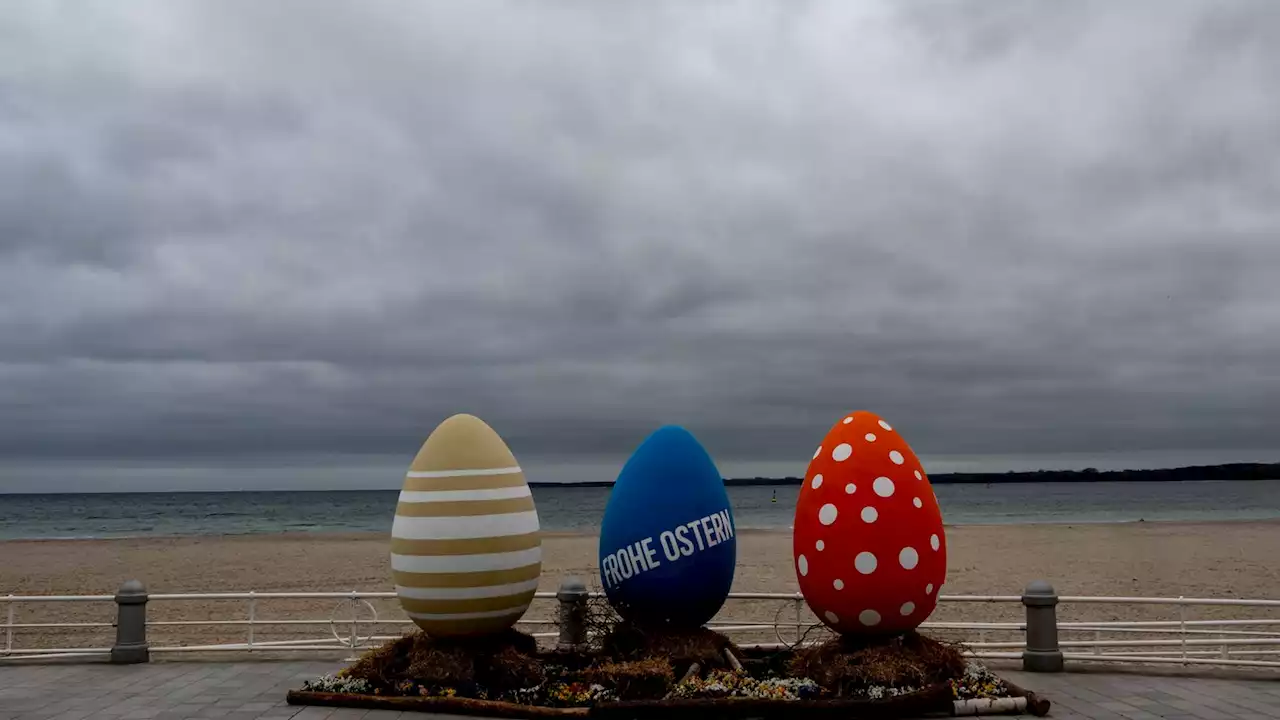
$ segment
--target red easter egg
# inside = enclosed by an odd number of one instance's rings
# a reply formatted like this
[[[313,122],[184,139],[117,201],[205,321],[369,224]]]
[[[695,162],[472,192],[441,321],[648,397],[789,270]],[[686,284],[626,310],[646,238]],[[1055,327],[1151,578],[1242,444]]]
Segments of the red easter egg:
[[[793,552],[800,590],[811,609],[826,624],[840,634],[877,635],[898,633],[916,628],[934,611],[946,574],[946,543],[939,506],[924,470],[905,440],[885,421],[871,412],[857,411],[834,424],[811,459],[797,503],[793,535]]]

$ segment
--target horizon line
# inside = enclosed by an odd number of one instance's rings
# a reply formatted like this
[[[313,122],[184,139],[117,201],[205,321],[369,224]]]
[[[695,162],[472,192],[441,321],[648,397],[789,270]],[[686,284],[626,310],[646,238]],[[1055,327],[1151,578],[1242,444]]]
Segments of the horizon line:
[[[1119,470],[1100,470],[1090,467],[1072,470],[1012,470],[1000,472],[952,472],[927,475],[932,484],[991,484],[990,478],[1006,478],[1010,476],[1022,476],[1026,479],[996,480],[1007,484],[1028,484],[1058,482],[1124,482],[1121,478],[1107,479],[1103,476],[1122,476],[1128,474],[1167,474],[1230,469],[1275,469],[1280,473],[1280,463],[1243,462],[1200,465],[1192,465],[1169,468],[1135,468]],[[393,487],[312,489],[293,488],[279,489],[177,489],[165,490],[0,492],[0,497],[22,495],[119,495],[144,494],[255,493],[342,492],[399,492],[403,488]],[[770,477],[756,476],[752,477],[721,478],[726,486],[800,485],[803,481],[803,476]],[[589,480],[585,481],[527,481],[527,487],[574,487],[589,488],[612,487],[616,480]],[[1269,478],[1172,478],[1161,480],[1131,480],[1138,482],[1212,482],[1280,479],[1279,475]],[[1076,480],[1036,479],[1039,475],[1076,476],[1090,479]]]

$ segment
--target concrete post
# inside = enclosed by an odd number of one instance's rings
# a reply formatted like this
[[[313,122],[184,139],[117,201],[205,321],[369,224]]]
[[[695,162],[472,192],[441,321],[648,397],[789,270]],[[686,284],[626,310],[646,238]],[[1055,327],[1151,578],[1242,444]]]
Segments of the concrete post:
[[[1023,669],[1032,672],[1062,672],[1064,665],[1063,654],[1059,646],[1056,613],[1058,597],[1052,586],[1046,581],[1039,580],[1030,582],[1024,591],[1022,598],[1026,613],[1026,647],[1023,653]]]
[[[115,595],[117,606],[117,638],[110,655],[111,662],[121,664],[145,663],[149,661],[149,648],[146,638],[146,606],[148,595],[142,583],[136,580],[129,580],[122,584]]]
[[[589,594],[585,583],[579,579],[570,577],[563,580],[557,592],[557,598],[559,602],[559,635],[557,649],[563,651],[574,651],[582,649],[588,643],[588,634],[587,619]]]

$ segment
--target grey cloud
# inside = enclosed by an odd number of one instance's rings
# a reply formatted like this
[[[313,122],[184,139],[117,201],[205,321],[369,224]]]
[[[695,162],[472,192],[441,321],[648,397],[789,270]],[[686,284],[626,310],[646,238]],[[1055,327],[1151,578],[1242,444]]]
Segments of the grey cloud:
[[[891,418],[924,457],[1200,452],[1274,451],[1280,353],[1280,244],[1280,11],[1268,2],[1178,2],[1153,3],[814,2],[782,4],[562,3],[531,8],[517,3],[168,3],[17,6],[0,23],[0,423],[3,458],[220,459],[410,453],[434,424],[455,411],[476,412],[498,428],[521,457],[614,463],[659,423],[686,423],[725,464],[802,468],[815,441],[842,412],[864,406]],[[23,489],[21,477],[0,474],[0,489]]]

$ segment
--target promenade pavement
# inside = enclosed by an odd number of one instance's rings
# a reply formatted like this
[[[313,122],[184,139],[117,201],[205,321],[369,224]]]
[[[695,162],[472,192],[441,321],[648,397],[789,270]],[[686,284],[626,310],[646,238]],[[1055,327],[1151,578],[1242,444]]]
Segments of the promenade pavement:
[[[93,663],[0,666],[0,720],[83,720],[87,718],[169,720],[221,718],[225,720],[369,720],[447,717],[389,711],[287,706],[286,691],[299,688],[304,680],[341,669],[344,663],[331,661],[197,662],[171,661],[128,666]],[[1052,703],[1051,717],[1066,720],[1150,720],[1156,718],[1187,720],[1253,720],[1280,719],[1280,674],[1221,677],[1094,672],[1030,674],[1012,670],[997,670],[1003,677],[1048,697]]]

